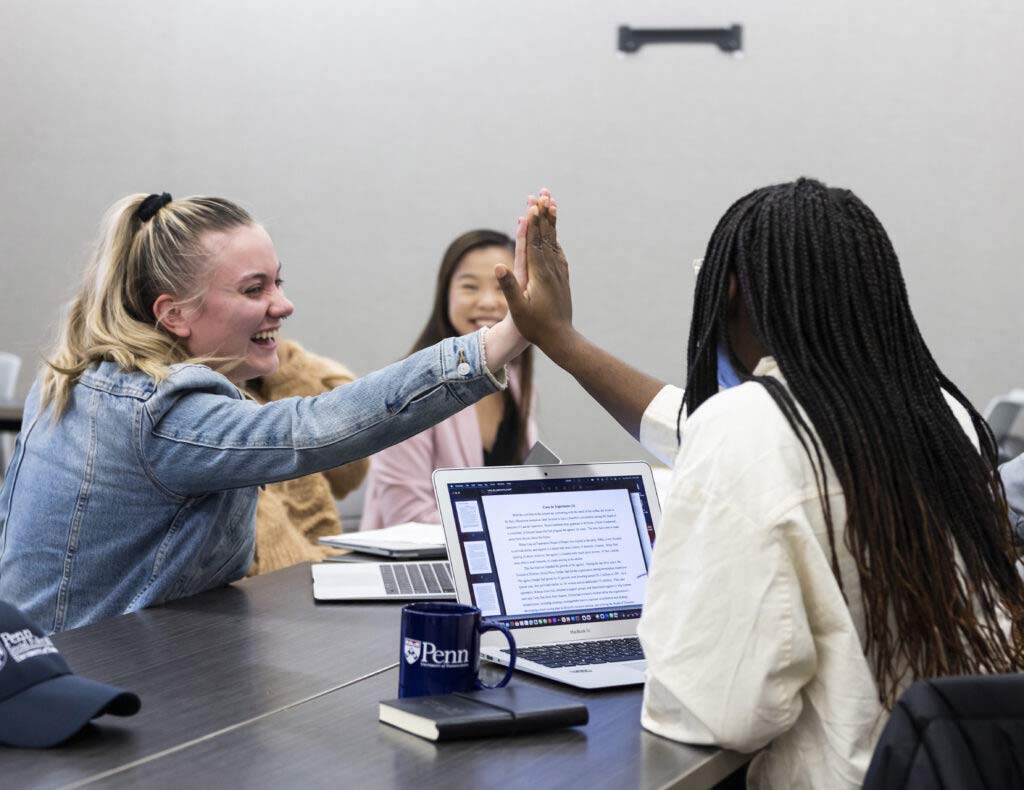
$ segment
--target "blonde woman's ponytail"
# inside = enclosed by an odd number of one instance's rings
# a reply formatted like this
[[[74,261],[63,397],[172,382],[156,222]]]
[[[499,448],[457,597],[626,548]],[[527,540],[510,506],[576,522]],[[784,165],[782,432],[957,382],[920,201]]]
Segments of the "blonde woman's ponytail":
[[[55,420],[60,418],[67,406],[72,388],[86,369],[102,361],[112,361],[125,371],[142,371],[157,381],[165,379],[170,365],[191,360],[187,350],[170,334],[159,327],[151,308],[158,295],[168,293],[185,302],[201,299],[208,260],[202,236],[255,223],[245,210],[225,199],[199,196],[173,202],[169,194],[149,195],[139,193],[122,198],[110,207],[103,218],[98,237],[77,295],[66,306],[57,342],[42,373],[42,406],[53,403]]]

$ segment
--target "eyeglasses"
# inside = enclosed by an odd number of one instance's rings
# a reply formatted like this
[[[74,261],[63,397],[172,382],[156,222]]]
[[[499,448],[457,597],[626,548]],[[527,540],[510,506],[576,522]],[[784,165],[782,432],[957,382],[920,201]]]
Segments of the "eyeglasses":
[[[692,260],[693,271],[695,276],[699,275],[704,262],[704,258],[703,257],[699,258],[696,258]]]

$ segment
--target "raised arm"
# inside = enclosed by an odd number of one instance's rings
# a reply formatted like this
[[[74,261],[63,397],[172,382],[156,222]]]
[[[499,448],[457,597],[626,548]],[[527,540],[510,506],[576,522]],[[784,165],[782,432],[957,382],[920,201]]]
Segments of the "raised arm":
[[[591,396],[635,438],[640,439],[640,418],[665,383],[638,370],[596,345],[576,330],[572,323],[572,307],[567,260],[557,240],[556,227],[557,205],[546,190],[542,190],[539,199],[531,203],[526,217],[520,221],[516,247],[525,250],[527,281],[525,290],[517,286],[517,278],[499,263],[496,274],[519,332],[577,380]]]
[[[505,386],[483,368],[481,332],[447,339],[394,364],[318,396],[287,398],[262,405],[243,399],[227,379],[200,365],[180,366],[141,407],[138,452],[151,479],[171,495],[196,496],[217,491],[285,480],[321,471],[360,458],[407,439]]]

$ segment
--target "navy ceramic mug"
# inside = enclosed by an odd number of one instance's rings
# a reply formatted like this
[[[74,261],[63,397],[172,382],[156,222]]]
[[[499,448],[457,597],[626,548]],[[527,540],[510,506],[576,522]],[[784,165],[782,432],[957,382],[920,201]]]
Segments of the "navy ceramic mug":
[[[514,639],[507,627],[499,623],[483,620],[479,608],[456,603],[433,602],[409,604],[402,609],[401,652],[398,697],[410,697],[442,694],[505,686],[511,677],[515,665],[516,651]],[[510,663],[505,675],[496,686],[488,686],[479,681],[480,645],[480,634],[494,630],[501,631],[508,640],[510,651]]]

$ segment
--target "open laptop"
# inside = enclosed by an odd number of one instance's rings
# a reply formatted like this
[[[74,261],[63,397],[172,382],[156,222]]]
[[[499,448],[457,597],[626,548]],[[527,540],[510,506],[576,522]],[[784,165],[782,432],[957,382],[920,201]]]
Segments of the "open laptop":
[[[315,599],[327,601],[380,600],[452,600],[456,598],[449,564],[408,562],[379,563],[369,563],[373,567],[358,569],[334,569],[323,564],[312,566]],[[408,523],[383,529],[321,537],[318,542],[334,547],[350,549],[354,554],[326,558],[326,563],[360,561],[364,559],[361,555],[380,555],[395,559],[430,559],[447,557],[442,525]],[[560,463],[560,459],[542,442],[536,441],[523,463],[531,465]]]
[[[449,562],[444,561],[430,562],[366,562],[350,563],[326,562],[312,565],[313,593],[315,599],[321,601],[370,601],[377,600],[400,601],[435,600],[456,600]]]
[[[650,466],[642,462],[575,465],[502,467],[438,470],[433,475],[458,601],[478,606],[486,617],[508,625],[517,641],[517,669],[582,688],[600,688],[644,683],[645,662],[636,635],[660,510]],[[506,666],[510,658],[502,634],[490,632],[481,636],[481,657]]]

